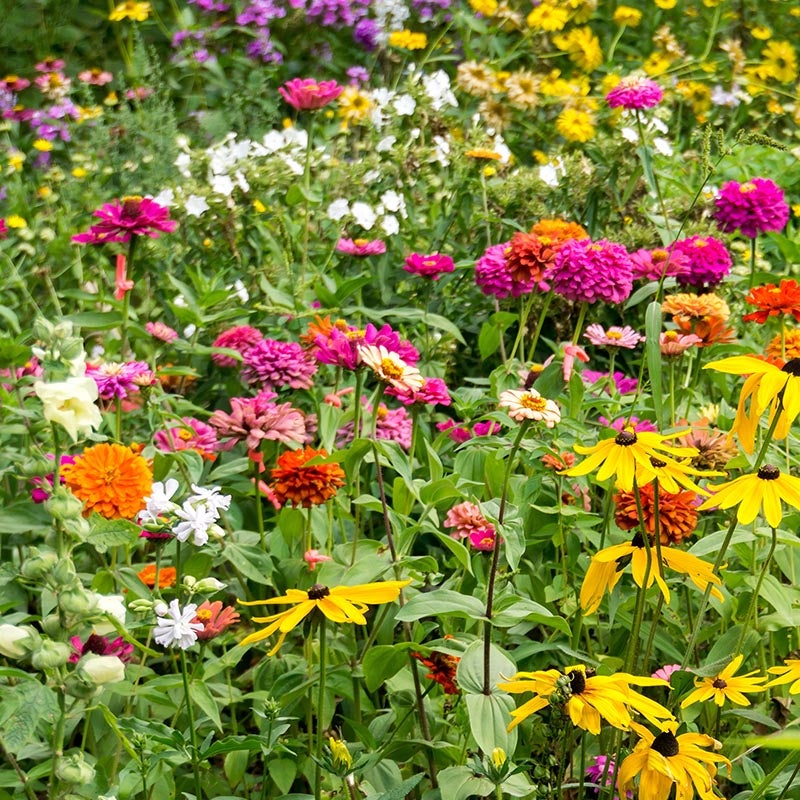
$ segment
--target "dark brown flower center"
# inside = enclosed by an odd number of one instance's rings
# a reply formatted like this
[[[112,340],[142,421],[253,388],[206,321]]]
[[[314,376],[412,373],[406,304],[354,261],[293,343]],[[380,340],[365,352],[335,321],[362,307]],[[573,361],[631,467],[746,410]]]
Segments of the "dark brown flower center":
[[[82,654],[93,653],[91,654],[105,655],[107,652],[108,641],[103,637],[95,634],[91,634],[85,643],[82,648]]]
[[[768,464],[763,466],[758,470],[757,477],[762,480],[777,480],[780,476],[780,470],[773,465]]]
[[[670,732],[666,731],[661,733],[655,737],[651,745],[651,749],[666,757],[671,757],[679,754],[679,744],[675,736]]]
[[[666,466],[666,462],[655,457],[651,456],[650,459],[651,465],[656,468],[662,468]]]
[[[570,678],[570,688],[573,695],[579,695],[585,690],[586,682],[584,673],[580,670],[575,670],[568,673],[568,677]]]
[[[713,681],[712,686],[717,689],[724,689],[728,687],[726,681],[720,678],[717,678]]]
[[[140,196],[127,196],[123,198],[122,207],[122,213],[125,218],[135,218],[139,213],[143,198]]]
[[[307,592],[309,600],[320,600],[329,595],[330,593],[330,589],[322,584],[315,584]]]
[[[622,446],[631,446],[637,442],[637,437],[635,431],[623,430],[615,438],[615,444]]]
[[[786,362],[786,364],[782,367],[782,371],[786,372],[795,377],[800,377],[800,358],[792,358]]]

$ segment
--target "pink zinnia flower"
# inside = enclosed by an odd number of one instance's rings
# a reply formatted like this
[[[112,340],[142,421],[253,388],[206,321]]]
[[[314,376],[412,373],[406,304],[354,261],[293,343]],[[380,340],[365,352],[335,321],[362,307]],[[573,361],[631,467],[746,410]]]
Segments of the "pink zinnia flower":
[[[191,417],[182,417],[183,425],[173,427],[154,433],[154,442],[157,448],[165,452],[173,452],[185,450],[192,450],[198,453],[207,460],[212,461],[216,459],[216,454],[221,448],[215,429],[202,421]]]
[[[126,398],[131,393],[139,390],[139,386],[136,382],[136,378],[147,373],[151,373],[149,366],[146,362],[137,361],[125,363],[104,363],[97,365],[88,364],[86,368],[86,376],[93,378],[97,385],[99,397],[106,400],[117,398]]]
[[[553,264],[544,275],[556,293],[574,302],[594,303],[600,301],[608,303],[620,303],[627,299],[632,290],[633,266],[629,255],[624,246],[605,240],[594,242],[590,239],[568,240],[558,250]]]
[[[445,382],[438,378],[424,378],[423,386],[418,390],[402,390],[393,386],[388,386],[385,391],[387,395],[396,397],[404,405],[408,406],[418,404],[440,405],[449,406],[451,402],[451,398]]]
[[[315,110],[323,107],[339,97],[344,88],[335,81],[319,81],[309,78],[304,79],[296,78],[285,83],[278,91],[285,101],[297,110]]]
[[[161,321],[148,321],[145,325],[145,331],[155,338],[167,343],[171,343],[177,339],[179,335],[176,331]]]
[[[0,239],[6,239],[8,234],[8,230],[7,225],[4,218],[0,218]]]
[[[190,622],[202,624],[202,628],[196,631],[198,640],[209,640],[219,635],[231,625],[239,621],[239,613],[232,607],[223,605],[222,601],[211,601],[206,600],[197,608],[194,619]]]
[[[381,240],[369,240],[361,238],[356,239],[340,238],[337,243],[335,251],[358,257],[363,257],[382,254],[386,252],[386,244]]]
[[[277,396],[271,391],[262,391],[254,398],[239,397],[231,398],[231,414],[219,410],[215,411],[209,420],[209,424],[218,431],[218,435],[229,440],[221,448],[229,450],[239,441],[245,441],[249,451],[258,451],[263,440],[273,440],[288,444],[303,444],[306,434],[306,426],[303,414],[288,403],[276,404],[271,401]]]
[[[404,408],[389,409],[385,404],[379,403],[376,418],[375,435],[377,439],[396,441],[404,450],[409,450],[411,446],[413,427],[412,418]],[[336,447],[340,449],[347,446],[354,438],[354,423],[351,421],[337,431]],[[370,418],[373,412],[373,406],[368,403],[366,397],[362,397],[362,432],[370,429],[371,422]]]
[[[621,327],[617,326],[612,326],[605,330],[602,325],[596,323],[588,325],[583,335],[594,345],[612,348],[634,349],[639,342],[644,341],[645,337],[641,335],[632,328],[628,326]]]
[[[620,107],[629,110],[638,110],[655,107],[663,98],[663,89],[654,81],[645,77],[629,76],[620,81],[606,96],[606,100],[611,109]]]
[[[247,350],[244,356],[244,362],[241,373],[242,379],[251,386],[258,386],[263,389],[274,389],[286,386],[295,389],[310,389],[313,385],[313,376],[318,370],[317,364],[309,358],[301,345],[295,342],[287,342],[271,339],[262,339]]]
[[[436,424],[437,430],[441,432],[447,432],[450,439],[460,444],[465,442],[472,438],[472,435],[468,428],[461,426],[454,420],[450,419]]]
[[[212,347],[234,350],[244,356],[253,346],[264,339],[263,334],[258,329],[245,325],[235,327],[225,331],[214,340]],[[236,367],[239,362],[231,356],[219,353],[212,354],[212,360],[221,367]]]
[[[443,527],[455,528],[450,534],[451,538],[458,539],[465,538],[477,529],[481,530],[492,527],[490,522],[484,517],[479,506],[469,501],[465,501],[452,507],[448,512],[443,523]]]
[[[78,73],[78,79],[83,82],[91,85],[102,86],[112,81],[113,77],[112,73],[95,67],[90,69],[84,70]]]
[[[413,253],[405,259],[403,269],[407,272],[438,280],[443,274],[453,272],[455,267],[452,257],[436,253],[428,255],[424,255],[417,253]]]
[[[334,327],[328,336],[320,334],[314,340],[315,347],[314,356],[319,362],[333,365],[352,370],[362,365],[360,347],[364,345],[382,346],[387,350],[396,354],[407,364],[416,364],[419,359],[419,352],[407,341],[400,338],[399,334],[387,324],[376,330],[375,325],[369,324],[363,330],[348,326],[346,330]]]
[[[330,556],[322,554],[317,549],[309,549],[303,554],[303,558],[308,565],[309,571],[314,572],[317,564],[333,560]]]
[[[662,277],[679,276],[689,269],[688,258],[682,253],[675,250],[674,245],[668,250],[664,248],[640,249],[630,255],[633,266],[633,280],[659,281]]]
[[[7,76],[2,80],[0,80],[0,89],[4,89],[13,92],[19,92],[30,86],[30,81],[27,79],[13,75],[15,76]]]
[[[56,58],[52,56],[48,56],[40,62],[38,62],[35,66],[36,71],[41,72],[49,72],[63,69],[65,65],[65,61],[62,59]]]
[[[132,658],[134,646],[128,643],[121,637],[111,640],[106,637],[95,634],[91,634],[84,642],[80,637],[75,636],[70,639],[73,651],[69,658],[69,663],[77,663],[84,655],[93,654],[107,656],[115,656],[124,663],[128,663]]]
[[[615,371],[612,377],[606,372],[590,370],[583,370],[581,376],[585,384],[590,385],[597,383],[601,381],[607,383],[607,379],[611,377],[619,394],[627,394],[635,391],[638,384],[638,379],[625,376],[621,371]],[[610,387],[606,384],[605,389],[606,393],[611,393]]]
[[[72,237],[72,241],[80,243],[99,244],[110,242],[128,242],[132,236],[146,235],[151,238],[158,238],[161,232],[173,232],[177,226],[177,222],[169,219],[169,209],[159,205],[150,199],[137,196],[128,196],[104,205],[94,212],[94,216],[100,218],[102,222],[90,227],[89,231]]]
[[[536,283],[532,279],[527,281],[518,281],[513,278],[508,268],[506,256],[509,251],[510,241],[488,247],[477,261],[475,265],[475,280],[483,294],[501,299],[510,295],[515,297],[532,292]]]
[[[667,664],[652,673],[651,677],[669,682],[672,674],[682,669],[680,664]]]
[[[693,236],[676,242],[673,246],[673,252],[684,256],[688,263],[688,269],[683,271],[677,276],[678,282],[683,288],[690,287],[700,290],[715,288],[732,269],[732,259],[725,245],[714,237]]]
[[[747,238],[756,238],[760,233],[783,230],[789,218],[789,207],[786,203],[782,189],[770,179],[757,177],[745,183],[730,181],[721,188],[715,200],[715,209],[713,215],[720,230],[729,234],[737,229]]]
[[[472,434],[475,436],[493,435],[499,433],[502,428],[500,423],[489,420],[481,422],[475,423],[472,430]]]
[[[702,344],[703,340],[694,334],[684,334],[673,330],[660,333],[660,350],[662,355],[668,357],[676,357],[681,355],[688,349],[693,346]]]

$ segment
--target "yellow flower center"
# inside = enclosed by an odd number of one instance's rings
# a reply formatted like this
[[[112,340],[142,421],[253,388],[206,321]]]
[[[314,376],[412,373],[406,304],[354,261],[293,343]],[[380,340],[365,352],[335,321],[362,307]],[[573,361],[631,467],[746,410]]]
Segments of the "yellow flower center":
[[[206,609],[202,609],[196,612],[196,617],[205,623],[210,620],[212,615],[210,610]]]
[[[618,331],[606,331],[606,338],[614,340],[620,340],[622,337],[622,333]]]
[[[380,363],[380,370],[385,377],[392,379],[400,379],[403,374],[403,368],[392,360],[388,358],[383,358]]]
[[[755,184],[751,182],[746,182],[748,183],[741,184],[739,188],[740,193],[745,194],[749,193],[756,190]]]
[[[520,399],[520,404],[529,409],[536,411],[544,411],[546,408],[546,399],[539,397],[535,397],[531,395],[523,395]]]

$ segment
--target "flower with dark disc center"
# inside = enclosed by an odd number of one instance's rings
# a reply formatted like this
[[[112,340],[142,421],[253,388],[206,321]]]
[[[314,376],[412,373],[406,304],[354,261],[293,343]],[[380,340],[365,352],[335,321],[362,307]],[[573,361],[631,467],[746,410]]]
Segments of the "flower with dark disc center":
[[[793,358],[788,360],[781,369],[785,372],[795,377],[800,377],[800,358]]]
[[[123,197],[122,208],[122,216],[129,219],[135,219],[139,214],[143,198],[140,196],[128,196]]]
[[[779,469],[773,465],[768,464],[763,466],[758,470],[757,477],[762,480],[777,480],[781,474]]]
[[[622,430],[615,438],[615,444],[622,446],[633,446],[638,440],[635,432],[631,430]]]
[[[583,672],[579,670],[575,670],[567,674],[570,679],[570,689],[573,695],[579,695],[585,690],[586,684],[585,676]]]
[[[653,467],[657,468],[657,469],[665,467],[667,464],[666,462],[651,456],[650,461]]]
[[[326,597],[330,594],[329,588],[321,584],[315,584],[307,592],[309,600],[320,600]]]
[[[651,745],[651,749],[668,758],[679,754],[679,744],[676,738],[671,732],[665,731],[655,737]]]
[[[712,684],[713,687],[719,689],[725,689],[728,685],[726,681],[720,678],[716,678]]]

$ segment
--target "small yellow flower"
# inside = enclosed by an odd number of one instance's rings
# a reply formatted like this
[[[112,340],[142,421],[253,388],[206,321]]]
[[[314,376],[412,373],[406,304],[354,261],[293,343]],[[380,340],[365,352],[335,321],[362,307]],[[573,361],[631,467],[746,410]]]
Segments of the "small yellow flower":
[[[595,136],[594,117],[590,113],[577,109],[568,108],[563,111],[556,120],[555,126],[557,131],[568,141],[581,142],[587,142]]]
[[[113,106],[119,104],[119,99],[116,91],[111,90],[107,95],[103,102],[105,106]]]
[[[7,227],[17,229],[23,229],[28,227],[26,220],[22,217],[16,214],[12,214],[6,218]]]
[[[490,166],[486,166],[483,170],[484,177],[493,177],[497,172],[496,168]]]
[[[760,25],[752,28],[750,32],[755,39],[762,40],[767,40],[771,38],[772,34],[772,30],[766,26]]]
[[[33,148],[41,152],[48,152],[52,151],[53,147],[53,143],[46,139],[40,138],[33,141]]]
[[[390,46],[412,51],[424,49],[427,45],[427,37],[425,33],[419,33],[404,29],[404,30],[391,32],[389,36],[388,42]]]
[[[502,768],[507,760],[507,756],[504,750],[499,747],[497,747],[492,750],[491,757],[493,765],[498,769]]]
[[[264,213],[266,210],[266,206],[258,199],[253,200],[253,206],[257,213]]]
[[[352,757],[346,744],[344,741],[336,739],[330,736],[328,742],[334,766],[339,768],[350,769],[353,763]]]
[[[764,691],[767,687],[763,685],[767,679],[765,676],[750,677],[757,672],[755,670],[739,677],[734,677],[743,660],[744,655],[738,655],[715,677],[695,678],[695,690],[682,701],[681,708],[686,708],[695,703],[713,699],[716,705],[721,707],[726,699],[737,705],[745,706],[750,705],[749,700],[744,696],[744,692],[750,693]]]
[[[77,106],[78,114],[79,112],[78,122],[99,118],[103,113],[102,107],[98,106],[85,107]]]
[[[151,10],[151,2],[136,2],[136,0],[127,0],[116,6],[109,16],[109,20],[114,22],[129,19],[133,21],[140,22],[147,20]]]
[[[17,171],[21,170],[23,164],[26,159],[25,155],[21,152],[12,153],[9,157],[8,163],[11,168]]]
[[[492,17],[497,12],[499,5],[497,0],[469,0],[469,4],[473,11],[487,17]]]
[[[561,31],[565,26],[569,18],[569,11],[565,8],[561,7],[551,2],[543,2],[533,9],[528,16],[526,21],[529,28],[549,32]]]
[[[619,5],[613,15],[613,20],[615,24],[622,26],[636,27],[641,22],[642,16],[642,12],[635,8],[629,6]]]
[[[80,179],[84,178],[88,174],[87,170],[82,167],[76,167],[72,169],[71,173],[75,178]]]
[[[667,71],[672,64],[673,58],[661,51],[655,51],[645,61],[642,68],[647,75],[652,77],[660,75]]]
[[[213,245],[213,241],[209,238],[205,238],[202,243],[204,247],[208,248],[212,246]]]
[[[42,186],[37,189],[37,196],[43,199],[46,199],[52,195],[53,193],[51,188],[47,186]]]
[[[656,6],[661,9],[668,10],[673,8],[677,5],[677,0],[654,0]]]

